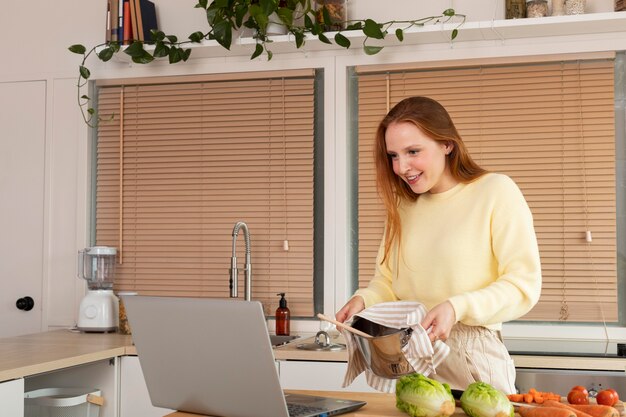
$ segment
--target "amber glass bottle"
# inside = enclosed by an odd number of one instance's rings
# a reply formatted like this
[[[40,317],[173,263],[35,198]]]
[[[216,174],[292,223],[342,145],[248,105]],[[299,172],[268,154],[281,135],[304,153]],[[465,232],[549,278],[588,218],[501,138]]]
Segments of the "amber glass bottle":
[[[279,302],[279,306],[277,309],[275,314],[276,318],[276,335],[284,335],[288,336],[290,333],[290,311],[287,307],[287,301],[285,298],[285,293],[278,293],[281,297]]]

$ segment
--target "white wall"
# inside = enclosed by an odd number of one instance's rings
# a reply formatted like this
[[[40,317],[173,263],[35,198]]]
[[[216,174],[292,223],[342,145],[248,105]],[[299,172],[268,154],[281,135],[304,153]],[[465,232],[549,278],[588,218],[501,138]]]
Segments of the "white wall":
[[[58,2],[35,0],[30,2],[5,1],[0,16],[0,35],[9,42],[10,48],[5,49],[0,67],[0,82],[31,80],[46,80],[48,85],[46,100],[46,147],[44,245],[44,328],[74,325],[76,309],[85,288],[75,275],[76,251],[88,243],[89,131],[82,121],[76,102],[75,80],[80,57],[66,51],[70,44],[81,43],[88,47],[100,43],[104,37],[106,0],[66,0]],[[109,78],[297,68],[313,66],[325,69],[325,96],[326,178],[335,179],[326,184],[325,216],[326,228],[325,270],[326,312],[332,314],[348,297],[349,255],[348,204],[343,196],[347,195],[346,138],[346,68],[356,64],[364,64],[462,59],[618,49],[626,49],[624,33],[601,33],[528,39],[525,35],[509,39],[493,39],[491,31],[486,38],[454,43],[416,44],[386,48],[381,55],[366,57],[358,48],[347,51],[282,48],[288,52],[278,54],[268,63],[264,57],[250,62],[248,53],[228,54],[213,47],[210,58],[194,59],[187,63],[169,66],[165,63],[143,66],[117,60],[108,63],[88,62],[94,78]],[[371,17],[381,20],[426,17],[451,7],[468,16],[468,22],[485,22],[486,34],[493,19],[502,19],[504,0],[449,0],[438,2],[407,0],[392,0],[393,8],[380,6],[379,0],[349,0],[349,16],[354,18]],[[195,30],[205,30],[206,24],[202,11],[193,7],[197,0],[156,0],[161,30],[183,38]],[[593,12],[612,12],[613,0],[588,0],[588,11]],[[0,239],[20,231],[14,230],[1,233]]]

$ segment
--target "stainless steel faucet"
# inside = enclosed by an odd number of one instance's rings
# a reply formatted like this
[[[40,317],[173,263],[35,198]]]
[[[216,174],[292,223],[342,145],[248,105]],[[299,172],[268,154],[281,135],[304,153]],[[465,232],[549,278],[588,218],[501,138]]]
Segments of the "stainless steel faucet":
[[[243,222],[239,221],[234,226],[232,234],[233,237],[232,242],[232,250],[230,274],[229,286],[230,288],[230,297],[234,298],[238,297],[238,273],[236,253],[236,243],[238,234],[240,229],[243,230],[245,245],[245,262],[244,266],[245,276],[245,301],[251,301],[251,265],[250,236],[247,224]]]

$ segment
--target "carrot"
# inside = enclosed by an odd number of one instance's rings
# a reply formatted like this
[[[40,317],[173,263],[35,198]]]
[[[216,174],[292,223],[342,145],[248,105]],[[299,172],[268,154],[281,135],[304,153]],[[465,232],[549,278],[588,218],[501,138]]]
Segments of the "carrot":
[[[523,393],[523,402],[528,403],[530,403],[529,404],[533,402],[534,398],[533,399],[533,394],[529,393],[525,393],[524,395]]]
[[[582,405],[578,405],[570,404],[569,406],[578,410],[586,413],[594,417],[619,417],[620,415],[619,411],[613,407],[609,406],[596,404]]]
[[[523,394],[509,394],[507,396],[510,401],[517,402],[523,402]]]
[[[551,400],[544,401],[544,404],[541,406],[560,408],[568,409],[569,410],[576,414],[577,417],[591,417],[590,415],[582,411],[578,410],[574,408],[569,404],[565,404],[558,401]]]
[[[530,406],[520,406],[516,411],[523,417],[576,417],[576,414],[572,411],[562,408],[550,407],[542,406],[538,407]]]

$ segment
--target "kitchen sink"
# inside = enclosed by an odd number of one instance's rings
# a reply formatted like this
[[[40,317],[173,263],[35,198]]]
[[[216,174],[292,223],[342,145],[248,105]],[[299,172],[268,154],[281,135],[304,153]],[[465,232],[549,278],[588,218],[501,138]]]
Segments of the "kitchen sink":
[[[291,341],[299,337],[297,336],[291,335],[287,336],[283,335],[274,335],[270,334],[270,339],[272,346],[276,347],[290,342]]]

